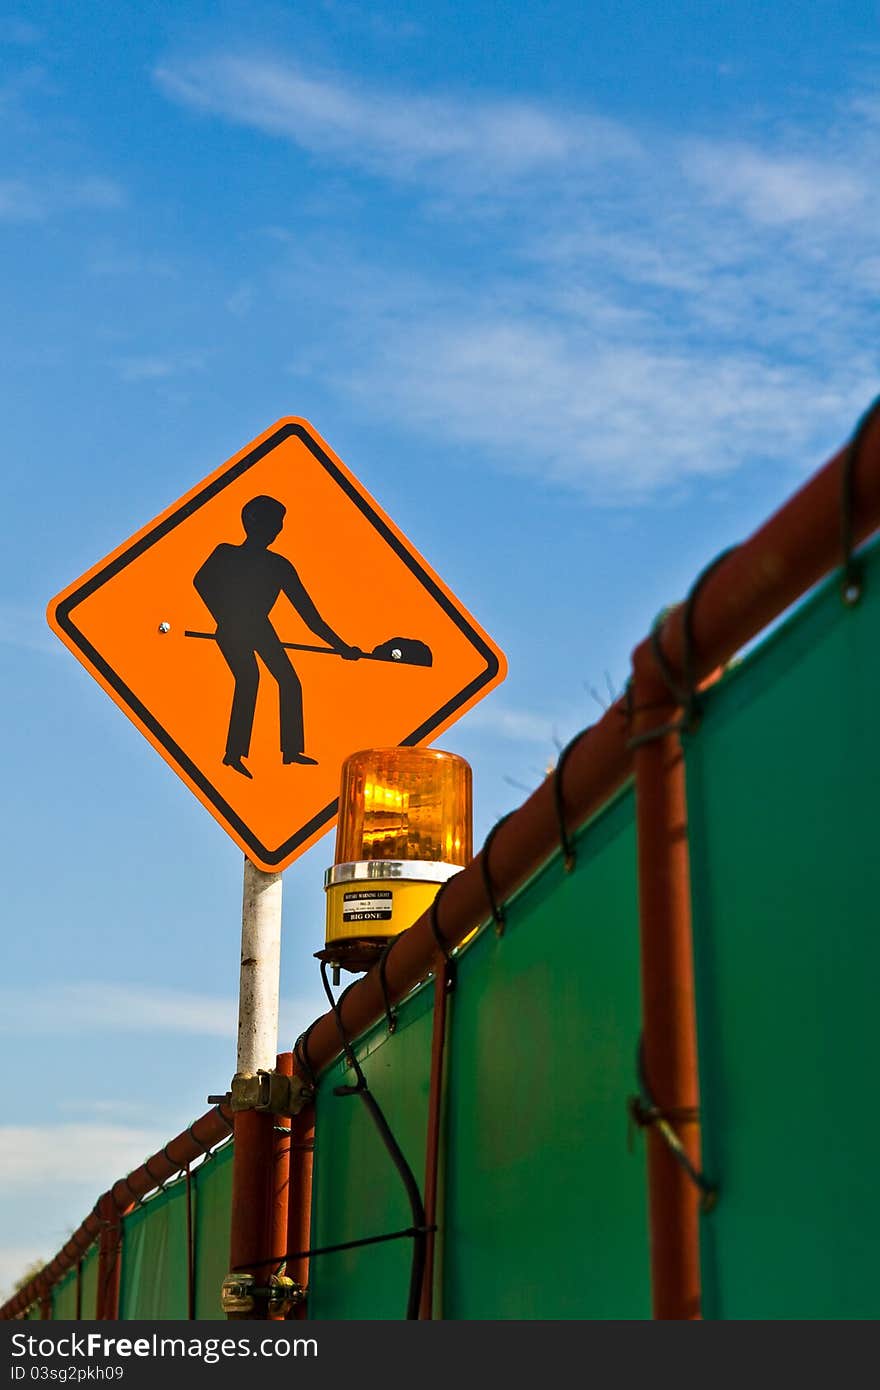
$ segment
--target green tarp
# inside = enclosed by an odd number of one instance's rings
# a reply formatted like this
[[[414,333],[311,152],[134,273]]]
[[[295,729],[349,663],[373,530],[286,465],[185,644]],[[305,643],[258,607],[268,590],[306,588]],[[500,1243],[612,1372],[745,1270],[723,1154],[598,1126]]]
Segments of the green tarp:
[[[729,1319],[876,1318],[880,1313],[877,1271],[880,1231],[876,1187],[880,1126],[876,1098],[877,982],[880,971],[880,872],[876,818],[880,780],[880,557],[874,548],[866,565],[864,597],[853,609],[842,604],[838,579],[832,580],[707,697],[703,721],[686,745],[704,1166],[721,1187],[718,1208],[702,1221],[704,1317]]]
[[[187,1195],[185,1178],[180,1178],[126,1217],[123,1224],[122,1266],[120,1292],[120,1319],[184,1320],[188,1319]],[[192,1173],[191,1196],[195,1271],[195,1315],[197,1319],[223,1319],[219,1304],[220,1287],[228,1269],[232,1145],[225,1146]]]
[[[229,1253],[233,1144],[228,1142],[194,1172],[195,1200],[194,1224],[196,1257],[195,1296],[196,1317],[200,1320],[226,1320],[220,1306],[220,1291],[223,1280],[229,1272]]]
[[[448,1318],[642,1318],[650,1316],[644,1160],[642,1146],[628,1152],[626,1101],[634,1086],[634,1059],[639,1030],[639,977],[633,798],[628,790],[577,835],[577,867],[568,875],[556,854],[509,905],[503,938],[488,926],[462,953],[450,1007],[445,1194],[439,1219],[436,1315]],[[313,1244],[322,1245],[398,1229],[411,1223],[403,1188],[359,1098],[334,1096],[333,1087],[353,1079],[341,1061],[321,1080],[317,1112]],[[405,1001],[393,1036],[381,1023],[357,1042],[357,1054],[419,1181],[423,1183],[433,992],[429,985]],[[316,1259],[312,1262],[310,1316],[314,1318],[402,1318],[405,1312],[412,1243],[399,1241]]]
[[[83,1320],[94,1320],[97,1309],[98,1277],[98,1246],[95,1242],[84,1255],[81,1270],[81,1315]]]
[[[52,1289],[52,1320],[75,1320],[77,1311],[77,1271],[75,1267],[67,1273]]]

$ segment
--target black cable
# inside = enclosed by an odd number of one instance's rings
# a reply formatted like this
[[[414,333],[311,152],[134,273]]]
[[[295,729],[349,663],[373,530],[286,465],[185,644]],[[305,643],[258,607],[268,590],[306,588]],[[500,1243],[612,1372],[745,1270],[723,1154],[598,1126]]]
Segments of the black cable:
[[[696,602],[706,582],[727,557],[737,549],[739,545],[733,545],[720,552],[698,575],[691,587],[683,605],[683,648],[682,659],[684,684],[679,683],[665,652],[662,641],[666,620],[665,614],[654,624],[650,634],[651,648],[657,667],[675,705],[682,708],[682,716],[677,719],[630,738],[628,748],[633,749],[673,733],[691,732],[697,725],[701,710],[701,696],[698,686],[693,625]],[[627,693],[627,712],[629,718],[642,710],[633,704],[631,686]]]
[[[393,1035],[397,1026],[397,1017],[390,1000],[386,975],[386,966],[388,957],[397,940],[397,936],[391,936],[383,948],[378,960],[378,974],[382,993],[388,1033]]]
[[[576,849],[567,831],[562,781],[564,770],[570,755],[577,743],[589,733],[589,729],[579,732],[572,738],[559,754],[553,776],[553,796],[565,872],[572,872],[576,863]]]
[[[327,974],[326,962],[321,960],[320,967],[322,981],[335,1020],[346,1059],[357,1080],[355,1086],[339,1086],[334,1088],[334,1094],[342,1096],[356,1094],[361,1097],[375,1125],[381,1139],[403,1183],[411,1209],[413,1249],[406,1319],[418,1321],[426,1258],[426,1218],[420,1190],[410,1167],[392,1132],[376,1099],[369,1089],[367,1081],[346,1033],[339,1008],[344,995],[337,1001],[334,997]]]
[[[490,829],[484,842],[480,856],[481,873],[497,935],[502,935],[505,929],[506,923],[504,905],[497,902],[495,891],[490,872],[490,853],[496,834],[513,813],[509,812],[500,818]]]
[[[317,1076],[311,1062],[308,1050],[308,1042],[311,1032],[316,1025],[318,1020],[314,1020],[304,1032],[299,1035],[294,1044],[293,1053],[310,1086],[314,1089],[318,1085]]]
[[[286,1262],[298,1259],[311,1259],[324,1255],[420,1235],[424,1235],[437,1230],[436,1225],[427,1225],[418,1229],[410,1227],[393,1232],[361,1238],[322,1247],[317,1247],[305,1250],[285,1252],[282,1256],[274,1256],[258,1261],[251,1261],[247,1264],[233,1268],[232,1273],[244,1272],[276,1264],[279,1270]]]

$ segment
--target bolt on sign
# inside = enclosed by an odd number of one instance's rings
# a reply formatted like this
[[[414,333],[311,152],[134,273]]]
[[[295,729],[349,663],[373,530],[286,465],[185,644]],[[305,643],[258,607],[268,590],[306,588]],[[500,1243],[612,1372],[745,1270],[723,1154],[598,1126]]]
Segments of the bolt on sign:
[[[505,657],[380,507],[306,420],[281,420],[54,598],[48,608],[49,625],[259,868],[279,871],[308,849],[335,822],[340,769],[345,757],[359,748],[430,743],[505,677]]]

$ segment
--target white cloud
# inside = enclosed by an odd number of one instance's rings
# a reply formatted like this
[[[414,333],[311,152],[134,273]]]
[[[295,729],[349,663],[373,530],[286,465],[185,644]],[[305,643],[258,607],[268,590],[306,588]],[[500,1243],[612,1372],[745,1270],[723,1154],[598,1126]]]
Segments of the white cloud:
[[[0,183],[0,222],[17,223],[40,221],[46,216],[46,206],[44,198],[39,194],[33,185],[24,180],[12,179],[2,179]]]
[[[235,1034],[235,1010],[231,998],[209,996],[157,987],[93,981],[47,984],[41,988],[0,990],[0,1031],[24,1036],[43,1033],[63,1016],[66,1030],[79,1033],[90,1032],[124,1033],[157,1032],[228,1038]]]
[[[343,170],[355,165],[392,180],[414,179],[431,197],[405,215],[445,221],[431,263],[351,254],[342,229],[335,240],[309,234],[308,216],[269,230],[279,250],[269,296],[294,301],[303,330],[289,371],[334,387],[362,410],[410,433],[471,451],[475,462],[580,493],[593,502],[631,504],[750,466],[806,472],[837,446],[875,388],[880,366],[876,291],[880,274],[880,200],[874,175],[880,135],[849,102],[808,130],[744,121],[738,142],[656,129],[635,131],[582,112],[557,110],[531,101],[420,95],[310,75],[279,59],[219,54],[163,65],[156,78],[167,95],[191,107],[293,142]]]
[[[851,217],[866,198],[869,185],[855,171],[842,168],[837,161],[779,156],[742,145],[712,144],[702,142],[685,155],[684,169],[712,202],[740,207],[755,222],[773,226],[819,219]]]
[[[99,211],[117,209],[123,206],[126,200],[124,188],[116,180],[95,176],[76,179],[55,178],[42,180],[13,178],[0,179],[0,222],[13,223],[43,222],[61,213],[71,210]]]
[[[157,1033],[233,1039],[236,1032],[236,1005],[232,996],[214,996],[160,987],[91,980],[46,984],[39,987],[0,990],[0,1034],[22,1037],[41,1035],[56,1027],[59,1017],[64,1019],[65,1030],[70,1033],[128,1034]],[[282,1000],[280,1036],[285,1045],[327,1007],[317,992],[311,995]]]
[[[717,350],[713,355],[679,342],[625,341],[599,337],[571,322],[555,324],[524,316],[445,319],[441,317],[391,325],[372,355],[350,370],[347,386],[365,405],[380,400],[382,410],[425,432],[437,433],[490,455],[505,472],[534,475],[582,492],[597,503],[639,500],[670,482],[725,474],[746,459],[770,451],[791,455],[806,450],[825,417],[849,420],[864,397],[864,381],[848,382],[844,373],[818,379],[811,367],[769,360],[759,350]]]
[[[204,371],[204,359],[197,355],[179,355],[143,354],[122,357],[115,365],[121,380],[132,384],[146,382],[164,381],[194,372]]]
[[[464,728],[487,730],[507,740],[542,745],[552,749],[554,740],[558,737],[559,722],[540,712],[499,707],[490,701],[477,707],[468,714]]]
[[[266,58],[218,54],[185,62],[168,62],[155,69],[155,79],[166,96],[191,107],[287,139],[314,153],[342,158],[363,168],[403,178],[423,177],[441,170],[459,180],[477,175],[495,185],[535,173],[631,156],[637,148],[635,140],[613,121],[587,115],[563,116],[521,100],[496,101],[402,94],[309,75],[293,64]]]
[[[123,1174],[131,1171],[157,1150],[168,1137],[156,1129],[107,1124],[73,1124],[42,1126],[0,1126],[0,1183],[5,1194],[43,1187],[85,1186],[97,1194]]]
[[[0,601],[0,643],[20,648],[54,655],[62,649],[48,628],[42,607],[9,601]]]

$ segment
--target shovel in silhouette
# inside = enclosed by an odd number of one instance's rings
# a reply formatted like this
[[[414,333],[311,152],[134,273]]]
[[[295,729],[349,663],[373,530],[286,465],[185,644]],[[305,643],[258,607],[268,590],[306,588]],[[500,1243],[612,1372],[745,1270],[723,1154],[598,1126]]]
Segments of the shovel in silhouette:
[[[433,662],[431,649],[423,642],[417,639],[401,637],[392,637],[374,647],[371,652],[362,652],[359,659],[380,661],[391,664],[431,667]],[[288,642],[282,642],[281,646],[286,650],[290,650],[341,656],[341,654],[331,647]],[[215,634],[204,632],[186,630],[184,635],[189,638],[215,640]]]

